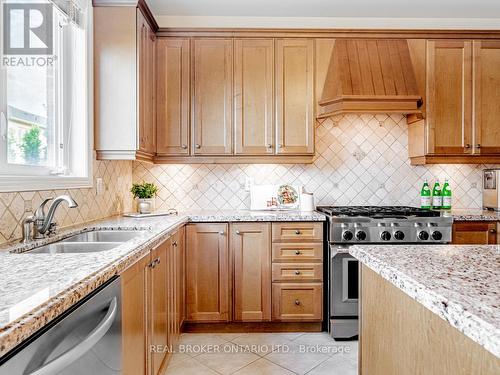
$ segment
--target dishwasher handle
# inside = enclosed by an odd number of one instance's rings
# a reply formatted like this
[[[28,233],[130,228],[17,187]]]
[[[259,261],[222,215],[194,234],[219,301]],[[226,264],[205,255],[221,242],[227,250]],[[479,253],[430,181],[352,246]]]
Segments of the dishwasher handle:
[[[72,348],[68,350],[42,367],[34,371],[29,375],[48,375],[58,373],[69,365],[77,360],[92,348],[110,329],[117,315],[118,307],[117,299],[115,296],[110,304],[107,312],[105,316],[86,338]]]

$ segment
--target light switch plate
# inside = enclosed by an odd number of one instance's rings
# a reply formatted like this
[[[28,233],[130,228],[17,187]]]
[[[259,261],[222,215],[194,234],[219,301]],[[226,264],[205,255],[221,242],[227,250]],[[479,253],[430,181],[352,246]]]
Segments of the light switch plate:
[[[97,179],[96,177],[96,194],[98,195],[102,195],[104,193],[105,189],[104,183],[102,178],[98,177]]]

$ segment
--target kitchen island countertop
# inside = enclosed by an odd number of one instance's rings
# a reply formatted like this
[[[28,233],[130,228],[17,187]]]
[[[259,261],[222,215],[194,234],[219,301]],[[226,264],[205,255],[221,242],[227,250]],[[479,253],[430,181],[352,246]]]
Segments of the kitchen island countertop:
[[[364,265],[378,274],[415,300],[436,314],[458,330],[496,356],[500,358],[500,245],[435,245],[398,245],[392,246],[374,245],[352,246],[348,251]]]

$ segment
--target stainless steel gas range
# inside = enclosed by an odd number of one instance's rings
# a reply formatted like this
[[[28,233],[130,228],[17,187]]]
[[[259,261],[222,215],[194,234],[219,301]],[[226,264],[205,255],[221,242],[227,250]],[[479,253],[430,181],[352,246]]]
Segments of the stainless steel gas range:
[[[452,234],[452,217],[442,217],[439,211],[426,210],[418,208],[399,206],[388,207],[384,206],[318,206],[316,210],[327,215],[328,221],[327,239],[328,243],[328,300],[329,331],[333,338],[339,340],[358,339],[358,300],[359,296],[358,261],[347,253],[349,246],[367,244],[385,244],[390,245],[415,243],[422,244],[443,244],[451,242]]]

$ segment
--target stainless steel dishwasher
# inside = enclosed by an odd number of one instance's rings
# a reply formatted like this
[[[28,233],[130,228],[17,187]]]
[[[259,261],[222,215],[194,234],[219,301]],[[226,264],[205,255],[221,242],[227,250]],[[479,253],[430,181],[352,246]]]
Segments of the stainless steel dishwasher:
[[[60,317],[8,354],[0,359],[0,375],[53,375],[57,374],[66,375],[102,375],[121,374],[121,294],[120,279],[116,277],[101,287]]]

